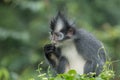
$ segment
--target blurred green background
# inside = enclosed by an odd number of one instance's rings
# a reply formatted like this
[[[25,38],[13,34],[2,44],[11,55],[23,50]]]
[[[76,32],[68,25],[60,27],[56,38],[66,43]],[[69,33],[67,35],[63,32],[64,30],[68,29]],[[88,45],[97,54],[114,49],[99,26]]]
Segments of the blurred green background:
[[[113,67],[115,71],[115,75],[116,75],[114,80],[120,80],[120,28],[120,0],[68,0],[0,0],[0,80],[28,80],[34,78],[35,80],[39,80],[38,75],[39,73],[35,70],[37,70],[40,63],[41,61],[45,62],[39,67],[42,67],[45,72],[48,66],[46,63],[44,58],[43,47],[45,44],[49,43],[49,37],[48,32],[50,31],[49,28],[49,22],[52,17],[57,13],[58,8],[65,8],[69,18],[73,20],[79,28],[83,28],[92,33],[99,39],[102,41],[105,46],[107,53],[111,59],[113,63]]]

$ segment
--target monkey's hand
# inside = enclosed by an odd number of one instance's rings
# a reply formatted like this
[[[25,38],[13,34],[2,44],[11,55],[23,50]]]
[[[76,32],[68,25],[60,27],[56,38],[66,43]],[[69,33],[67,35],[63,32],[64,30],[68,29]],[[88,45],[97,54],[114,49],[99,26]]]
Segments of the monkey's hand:
[[[52,44],[48,44],[44,46],[44,48],[45,56],[48,61],[52,66],[52,67],[56,68],[54,67],[57,67],[59,60],[58,61],[57,51],[56,53],[57,48],[53,45]]]
[[[50,44],[48,44],[44,46],[44,51],[46,56],[51,56],[52,53],[55,53],[55,49],[56,49],[54,45]]]

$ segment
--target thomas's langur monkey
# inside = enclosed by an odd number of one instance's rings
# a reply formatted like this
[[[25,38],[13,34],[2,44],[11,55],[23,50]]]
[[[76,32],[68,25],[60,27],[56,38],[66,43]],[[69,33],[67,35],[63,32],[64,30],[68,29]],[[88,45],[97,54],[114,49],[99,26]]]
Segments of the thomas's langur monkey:
[[[91,72],[95,72],[97,76],[101,72],[106,61],[105,52],[102,45],[100,41],[95,38],[92,34],[88,32],[83,29],[78,29],[68,21],[66,17],[62,12],[58,12],[56,16],[51,20],[50,27],[51,31],[50,34],[51,40],[51,44],[48,44],[44,46],[44,48],[45,56],[49,63],[58,74],[61,73],[65,73],[72,69],[76,70],[78,74],[86,74]]]

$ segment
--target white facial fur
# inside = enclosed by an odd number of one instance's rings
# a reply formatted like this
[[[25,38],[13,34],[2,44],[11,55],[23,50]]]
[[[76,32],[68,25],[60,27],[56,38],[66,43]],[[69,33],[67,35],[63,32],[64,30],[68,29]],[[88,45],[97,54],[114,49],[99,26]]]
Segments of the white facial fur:
[[[55,33],[59,33],[61,36],[56,36],[56,35],[53,35],[51,36],[51,43],[58,43],[58,40],[60,40],[64,38],[64,35],[62,33],[60,33],[61,30],[64,27],[64,24],[61,18],[58,18],[56,25],[55,25],[55,30],[54,31]],[[56,36],[56,38],[55,37]],[[58,38],[56,39],[56,38]]]
[[[82,74],[84,73],[84,66],[86,62],[80,54],[81,53],[78,53],[74,44],[72,40],[70,40],[72,39],[68,40],[62,43],[64,44],[60,45],[62,46],[62,55],[67,58],[68,61],[70,66],[69,65],[69,69],[65,70],[67,71],[71,69],[73,69],[77,71],[77,73]]]
[[[58,19],[56,25],[55,32],[60,32],[60,31],[64,26],[64,24],[62,20],[60,19]]]

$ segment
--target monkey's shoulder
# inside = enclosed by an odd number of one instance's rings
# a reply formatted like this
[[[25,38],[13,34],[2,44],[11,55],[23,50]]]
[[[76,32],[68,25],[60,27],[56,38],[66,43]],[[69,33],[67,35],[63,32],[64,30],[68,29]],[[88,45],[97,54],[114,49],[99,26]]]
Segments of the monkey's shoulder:
[[[101,45],[101,41],[96,38],[93,34],[84,29],[80,29],[78,30],[76,35],[78,36],[77,39],[83,42],[87,43],[88,45],[90,44],[93,44],[93,45]],[[88,44],[88,43],[90,43]]]
[[[77,49],[82,54],[86,56],[86,55],[93,55],[93,57],[95,57],[95,55],[97,55],[98,52],[100,48],[101,49],[101,47],[103,47],[102,42],[96,38],[95,36],[93,36],[93,34],[90,33],[91,33],[83,29],[80,29],[77,31],[77,35],[78,35],[77,39],[75,40],[76,47]],[[85,55],[85,54],[87,54]],[[94,55],[93,54],[94,54]]]

